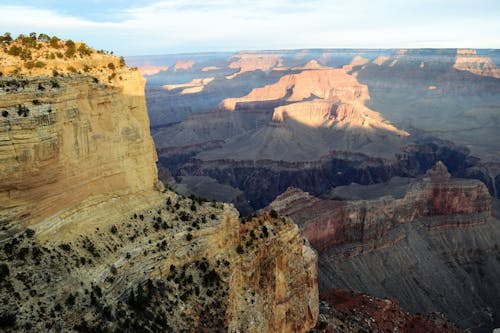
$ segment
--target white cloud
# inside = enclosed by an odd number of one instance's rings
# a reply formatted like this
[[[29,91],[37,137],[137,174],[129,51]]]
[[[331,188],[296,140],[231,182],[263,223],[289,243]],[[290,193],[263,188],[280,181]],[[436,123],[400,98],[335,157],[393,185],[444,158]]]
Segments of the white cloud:
[[[475,47],[500,48],[500,38],[496,32],[500,31],[500,22],[493,13],[498,11],[497,5],[484,12],[484,17],[477,17],[480,13],[461,8],[450,9],[450,15],[446,16],[438,13],[446,5],[453,5],[451,1],[444,1],[438,6],[427,0],[419,2],[404,2],[405,6],[395,0],[342,2],[323,0],[252,0],[236,1],[222,0],[171,0],[123,10],[113,14],[114,22],[105,22],[79,18],[76,12],[73,16],[33,7],[0,5],[0,12],[4,14],[0,23],[0,30],[16,33],[43,32],[77,40],[84,40],[94,47],[110,49],[121,54],[154,54],[182,52],[252,49],[367,47]]]

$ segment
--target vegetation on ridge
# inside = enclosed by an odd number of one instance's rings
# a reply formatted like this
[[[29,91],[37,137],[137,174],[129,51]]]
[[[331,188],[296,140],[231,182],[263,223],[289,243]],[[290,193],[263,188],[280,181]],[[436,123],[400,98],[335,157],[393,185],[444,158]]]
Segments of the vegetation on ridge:
[[[0,76],[13,75],[31,75],[35,74],[56,76],[65,74],[74,75],[72,74],[105,73],[109,82],[120,77],[117,73],[121,68],[125,67],[125,61],[123,57],[115,57],[113,53],[102,50],[95,50],[82,42],[76,42],[72,40],[63,40],[56,36],[50,36],[44,33],[39,34],[32,32],[27,35],[21,34],[15,38],[12,37],[11,33],[7,32],[0,36]]]

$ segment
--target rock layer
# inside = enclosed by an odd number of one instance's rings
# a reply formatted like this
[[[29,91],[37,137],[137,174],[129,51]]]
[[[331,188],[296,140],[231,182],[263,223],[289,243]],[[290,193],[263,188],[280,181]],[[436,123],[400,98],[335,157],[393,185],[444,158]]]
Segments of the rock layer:
[[[348,200],[352,193],[347,185],[344,190],[334,191],[341,196],[343,192],[347,200],[329,200],[319,199],[296,189],[289,189],[268,207],[290,216],[299,224],[304,235],[319,252],[320,291],[325,291],[335,288],[355,290],[379,297],[389,297],[398,300],[406,311],[425,313],[441,312],[460,327],[477,332],[483,332],[498,324],[500,286],[496,278],[500,272],[498,239],[500,221],[491,214],[491,198],[485,186],[480,181],[449,178],[445,169],[437,167],[428,177],[411,182],[407,185],[403,195],[391,195],[365,200]],[[360,186],[356,191],[374,193],[369,186]],[[384,192],[390,191],[390,185]]]
[[[144,80],[137,71],[124,71],[120,73],[122,80],[112,85],[99,84],[90,76],[76,76],[56,78],[36,77],[26,79],[9,77],[1,79],[0,97],[0,108],[5,116],[0,118],[0,198],[3,224],[33,223],[58,211],[95,195],[129,195],[144,191],[153,191],[157,178],[157,171],[155,165],[156,155],[149,131],[149,125],[144,98]]]
[[[0,279],[0,297],[3,301],[0,328],[8,332],[29,331],[127,332],[162,331],[189,332],[234,330],[249,332],[302,332],[315,326],[318,310],[317,267],[316,256],[291,220],[267,216],[242,221],[233,207],[192,197],[188,199],[165,190],[157,179],[156,156],[150,134],[144,96],[144,80],[137,71],[112,65],[120,59],[107,55],[103,57],[110,62],[105,71],[89,66],[95,59],[90,56],[74,60],[86,74],[74,73],[49,77],[25,71],[25,76],[11,75],[0,78]],[[56,69],[46,66],[39,74]],[[36,50],[44,52],[42,43]]]

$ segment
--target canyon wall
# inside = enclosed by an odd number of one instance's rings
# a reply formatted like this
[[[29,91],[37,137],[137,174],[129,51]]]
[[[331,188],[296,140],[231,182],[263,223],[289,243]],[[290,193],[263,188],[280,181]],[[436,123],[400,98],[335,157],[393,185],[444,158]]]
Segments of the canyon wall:
[[[349,185],[335,191],[336,195],[345,196],[344,200],[329,200],[319,199],[297,189],[290,189],[270,204],[269,208],[290,216],[298,223],[304,235],[319,252],[319,285],[322,292],[337,288],[355,290],[375,296],[397,299],[404,310],[421,313],[440,312],[461,327],[477,332],[484,332],[498,324],[500,286],[496,278],[500,272],[498,238],[499,219],[491,214],[491,198],[486,187],[480,181],[449,178],[445,168],[438,164],[437,168],[425,178],[408,183],[402,194],[390,194],[391,182],[387,186],[384,196],[361,200],[349,199],[353,192]],[[375,193],[381,189],[381,184],[376,192],[369,186],[358,186],[354,192]]]
[[[126,68],[120,59],[108,54],[87,50],[81,56],[71,55],[71,43],[58,42],[55,46],[29,39],[33,54],[48,62],[35,69],[24,60],[0,51],[0,77],[0,295],[3,301],[0,328],[8,332],[33,331],[123,332],[166,331],[187,332],[235,330],[249,332],[303,332],[315,326],[318,310],[317,267],[316,254],[302,237],[296,225],[289,219],[266,216],[240,221],[238,212],[230,205],[183,197],[166,190],[157,179],[156,156],[150,133],[144,95],[144,80],[138,71]],[[65,50],[62,60],[49,54]],[[13,44],[25,48],[29,47],[16,40]]]
[[[146,112],[143,90],[144,80],[137,71],[120,73],[123,80],[119,85],[107,85],[96,83],[92,77],[76,77],[53,78],[36,77],[24,79],[3,78],[0,84],[4,85],[0,92],[0,107],[5,116],[0,118],[1,128],[0,154],[1,158],[0,175],[0,198],[3,224],[26,222],[31,224],[58,211],[95,195],[131,195],[143,191],[153,191],[157,176],[155,164],[156,155],[149,131],[149,122]],[[28,111],[20,114],[21,107]]]

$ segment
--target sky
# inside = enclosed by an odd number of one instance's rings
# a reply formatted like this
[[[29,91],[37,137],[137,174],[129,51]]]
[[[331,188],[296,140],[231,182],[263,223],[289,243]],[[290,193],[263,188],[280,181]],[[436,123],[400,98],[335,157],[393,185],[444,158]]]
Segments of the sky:
[[[345,1],[329,0],[132,0],[125,1],[113,0],[36,0],[10,1],[0,0],[0,33],[9,31],[13,34],[37,32],[85,42],[94,48],[108,50],[124,56],[223,51],[316,48],[450,48],[460,47],[483,48],[500,48],[500,0],[349,0]]]

